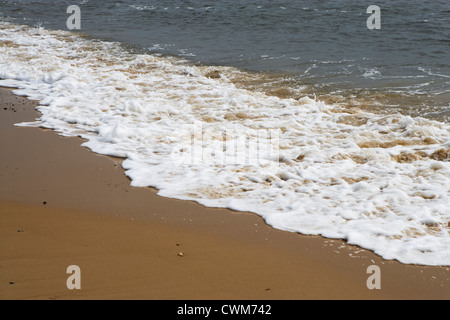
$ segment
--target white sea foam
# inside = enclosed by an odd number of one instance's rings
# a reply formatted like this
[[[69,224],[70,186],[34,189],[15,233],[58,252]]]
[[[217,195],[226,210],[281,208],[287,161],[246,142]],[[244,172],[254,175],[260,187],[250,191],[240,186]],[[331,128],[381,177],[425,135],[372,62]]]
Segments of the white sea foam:
[[[377,78],[381,76],[381,72],[375,69],[366,69],[365,71],[364,69],[364,74],[362,76],[366,78]]]
[[[41,101],[39,126],[57,130],[60,134],[87,138],[85,145],[95,152],[124,158],[123,166],[133,186],[158,188],[162,196],[196,201],[207,206],[254,212],[262,216],[272,226],[279,229],[346,240],[350,243],[372,250],[386,259],[396,259],[407,264],[450,265],[450,164],[449,160],[450,128],[448,124],[400,115],[378,115],[352,109],[348,110],[306,98],[298,100],[277,98],[255,91],[239,89],[229,80],[233,77],[245,77],[245,73],[228,68],[194,67],[176,59],[128,53],[118,44],[87,40],[77,35],[65,32],[38,30],[2,22],[0,33],[0,73],[0,85],[19,87],[16,93]],[[253,137],[262,132],[277,132],[278,154],[268,149],[260,154],[258,161],[228,162],[223,160],[244,148],[243,158],[249,160],[254,149],[244,147],[241,137]],[[193,151],[200,150],[202,157],[197,159]],[[268,135],[259,142],[273,141]],[[227,149],[230,144],[238,148]]]

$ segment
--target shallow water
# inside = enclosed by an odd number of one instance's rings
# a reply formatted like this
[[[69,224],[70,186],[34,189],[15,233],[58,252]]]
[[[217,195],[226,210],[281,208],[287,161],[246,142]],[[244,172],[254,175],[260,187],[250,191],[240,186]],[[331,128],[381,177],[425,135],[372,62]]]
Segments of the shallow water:
[[[79,5],[82,15],[82,32],[101,38],[131,45],[146,52],[175,55],[208,65],[232,66],[245,70],[265,72],[265,76],[270,78],[265,87],[266,92],[296,97],[307,95],[312,98],[316,95],[322,99],[360,105],[364,107],[448,121],[450,110],[450,56],[448,52],[450,41],[450,3],[444,0],[434,1],[375,1],[381,10],[381,30],[367,30],[366,22],[370,15],[365,12],[374,1],[331,0],[327,1],[298,0],[284,1],[263,0],[237,1],[233,0],[209,1],[152,0],[120,1],[113,2],[104,0],[63,1],[35,0],[15,1],[0,1],[0,12],[4,17],[16,22],[53,29],[67,30],[66,21],[69,15],[65,9],[70,5]]]

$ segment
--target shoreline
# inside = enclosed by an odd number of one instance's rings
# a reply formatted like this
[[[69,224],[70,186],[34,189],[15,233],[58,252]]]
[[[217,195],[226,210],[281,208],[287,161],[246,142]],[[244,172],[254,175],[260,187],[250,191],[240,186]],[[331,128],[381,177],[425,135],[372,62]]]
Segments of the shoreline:
[[[405,265],[395,261],[386,261],[369,251],[334,240],[276,230],[269,226],[257,215],[223,209],[206,208],[196,203],[159,197],[152,188],[132,188],[120,165],[121,159],[98,155],[81,146],[81,138],[66,138],[46,129],[13,126],[17,123],[32,120],[40,116],[34,109],[38,103],[12,94],[11,89],[0,87],[0,144],[3,154],[0,160],[0,237],[0,299],[171,299],[286,299],[450,299],[450,275],[448,267],[433,267]],[[82,273],[82,290],[68,290],[66,268],[74,264],[80,266]],[[365,284],[369,276],[366,271],[370,265],[378,265],[381,269],[382,290],[369,290]]]

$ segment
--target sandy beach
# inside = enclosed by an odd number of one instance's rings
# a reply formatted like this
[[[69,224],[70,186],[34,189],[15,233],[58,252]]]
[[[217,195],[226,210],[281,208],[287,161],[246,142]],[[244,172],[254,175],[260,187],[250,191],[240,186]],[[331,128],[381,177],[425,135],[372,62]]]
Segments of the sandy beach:
[[[448,267],[429,267],[406,265],[393,261],[386,261],[369,251],[348,245],[342,241],[275,230],[254,214],[207,208],[194,203],[158,197],[156,190],[145,188],[133,188],[121,167],[121,159],[97,155],[82,146],[82,139],[61,137],[50,130],[14,126],[15,122],[34,121],[39,115],[34,109],[38,103],[12,94],[11,89],[1,88],[0,95],[0,299],[4,300],[27,299],[37,300],[56,299],[260,299],[268,300],[329,299],[450,299],[450,273]],[[66,285],[67,276],[66,270],[72,264],[81,268],[81,290],[69,290]],[[372,265],[380,266],[381,273],[381,290],[368,290],[366,283],[368,277],[367,268]]]

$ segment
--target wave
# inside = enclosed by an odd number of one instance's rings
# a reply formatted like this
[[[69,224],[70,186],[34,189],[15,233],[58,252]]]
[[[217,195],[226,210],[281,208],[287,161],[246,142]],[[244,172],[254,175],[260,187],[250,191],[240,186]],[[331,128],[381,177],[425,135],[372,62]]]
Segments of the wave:
[[[46,30],[0,22],[0,85],[19,88],[14,93],[40,101],[40,118],[33,124],[52,129],[65,136],[79,136],[87,140],[84,145],[97,153],[124,158],[123,166],[134,187],[157,187],[161,196],[195,201],[206,206],[253,212],[263,217],[268,224],[278,229],[345,240],[349,243],[371,250],[388,260],[395,259],[403,263],[450,266],[450,127],[447,123],[397,114],[381,114],[304,97],[284,98],[236,85],[248,78],[254,84],[265,80],[258,75],[227,67],[193,65],[179,58],[129,52],[118,43],[93,40],[70,32]]]

